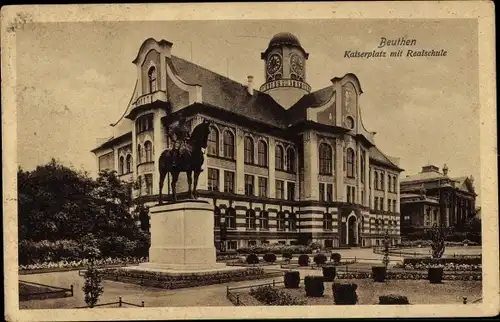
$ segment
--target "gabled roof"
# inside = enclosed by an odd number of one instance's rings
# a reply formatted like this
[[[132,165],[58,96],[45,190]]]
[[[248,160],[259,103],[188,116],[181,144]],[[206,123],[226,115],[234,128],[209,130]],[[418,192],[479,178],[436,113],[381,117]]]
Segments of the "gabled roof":
[[[402,169],[397,165],[387,156],[379,150],[376,146],[372,146],[369,150],[370,154],[370,159],[371,159],[377,162],[395,169],[401,171],[405,171]]]
[[[188,61],[172,55],[171,60],[175,73],[188,83],[202,86],[202,99],[203,103],[217,107],[230,112],[242,115],[254,120],[278,127],[283,128],[287,127],[285,111],[270,95],[254,90],[252,96],[248,91],[247,86]]]

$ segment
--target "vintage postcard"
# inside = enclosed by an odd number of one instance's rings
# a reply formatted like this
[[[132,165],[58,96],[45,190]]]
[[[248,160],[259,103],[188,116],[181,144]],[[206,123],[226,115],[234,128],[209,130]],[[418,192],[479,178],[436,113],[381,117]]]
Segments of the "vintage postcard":
[[[491,316],[499,313],[499,263],[494,3],[485,1],[411,2],[233,3],[121,5],[11,6],[2,8],[2,92],[5,319],[9,321],[61,321],[280,318],[389,317],[437,317]]]

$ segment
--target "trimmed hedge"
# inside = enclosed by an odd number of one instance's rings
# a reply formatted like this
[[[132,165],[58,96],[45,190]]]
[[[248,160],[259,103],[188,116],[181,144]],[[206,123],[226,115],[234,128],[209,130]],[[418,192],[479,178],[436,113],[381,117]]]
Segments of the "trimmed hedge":
[[[387,295],[379,296],[379,304],[384,305],[403,305],[410,304],[407,297],[405,296],[397,295],[389,294],[391,295]]]
[[[299,266],[308,266],[309,264],[309,256],[305,254],[303,254],[299,256],[298,260]]]
[[[436,263],[444,265],[449,263],[458,264],[477,265],[481,265],[482,259],[480,255],[476,257],[449,257],[437,259],[433,259],[429,257],[411,258],[404,258],[403,265],[413,265],[411,266],[436,264]]]
[[[341,254],[337,253],[332,253],[331,255],[331,259],[335,264],[339,264],[341,260]]]
[[[332,286],[334,301],[336,305],[355,305],[358,301],[358,297],[356,292],[357,288],[357,284],[344,284],[334,283]]]
[[[322,297],[324,293],[324,278],[320,276],[306,276],[304,280],[304,281],[306,296],[313,297]]]
[[[259,263],[259,259],[257,255],[255,254],[249,254],[246,259],[247,264],[257,264]]]
[[[334,266],[323,266],[322,269],[323,276],[326,282],[327,281],[332,281],[335,279],[336,271],[336,267]]]
[[[325,254],[320,253],[315,255],[313,261],[314,259],[315,264],[319,266],[325,264],[327,260],[327,258]]]
[[[285,272],[284,278],[284,282],[285,288],[299,288],[300,282],[300,272],[296,271],[287,271],[289,272]]]
[[[282,290],[274,288],[268,285],[264,286],[258,286],[260,287],[250,289],[250,295],[257,299],[260,302],[266,305],[286,306],[291,305],[305,305],[306,301],[294,297]]]
[[[276,255],[273,253],[266,253],[263,257],[264,261],[269,262],[267,263],[272,263],[276,262]]]
[[[283,258],[283,259],[287,260],[291,260],[293,258],[293,254],[290,252],[283,252],[282,256]]]

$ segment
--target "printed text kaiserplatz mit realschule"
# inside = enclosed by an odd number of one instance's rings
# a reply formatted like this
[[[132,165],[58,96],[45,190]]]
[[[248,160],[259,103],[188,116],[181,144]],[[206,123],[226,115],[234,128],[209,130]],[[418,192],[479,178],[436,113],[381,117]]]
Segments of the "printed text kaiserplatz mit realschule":
[[[393,51],[387,52],[382,49],[379,50],[368,51],[350,50],[346,50],[344,53],[344,58],[363,58],[370,59],[368,58],[404,57],[436,57],[447,56],[447,51],[443,49],[417,49],[419,50],[411,49],[406,50],[400,49]],[[407,39],[403,37],[391,40],[384,37],[380,37],[380,43],[377,48],[382,48],[392,46],[398,47],[401,46],[415,46],[417,43],[416,39]]]

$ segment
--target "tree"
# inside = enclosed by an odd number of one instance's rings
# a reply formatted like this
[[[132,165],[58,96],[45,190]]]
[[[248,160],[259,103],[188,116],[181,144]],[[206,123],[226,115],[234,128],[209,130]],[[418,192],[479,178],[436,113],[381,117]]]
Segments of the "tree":
[[[384,251],[383,249],[384,256],[382,260],[382,262],[386,269],[387,269],[388,266],[390,261],[389,255],[389,251],[390,241],[388,229],[387,231],[386,229],[383,244],[384,242]]]
[[[83,246],[85,247],[86,255],[89,261],[85,275],[85,279],[84,286],[81,288],[84,292],[84,296],[86,304],[92,309],[97,303],[99,298],[104,292],[102,284],[102,277],[100,271],[96,268],[95,264],[95,260],[99,255],[99,250],[92,245]]]

